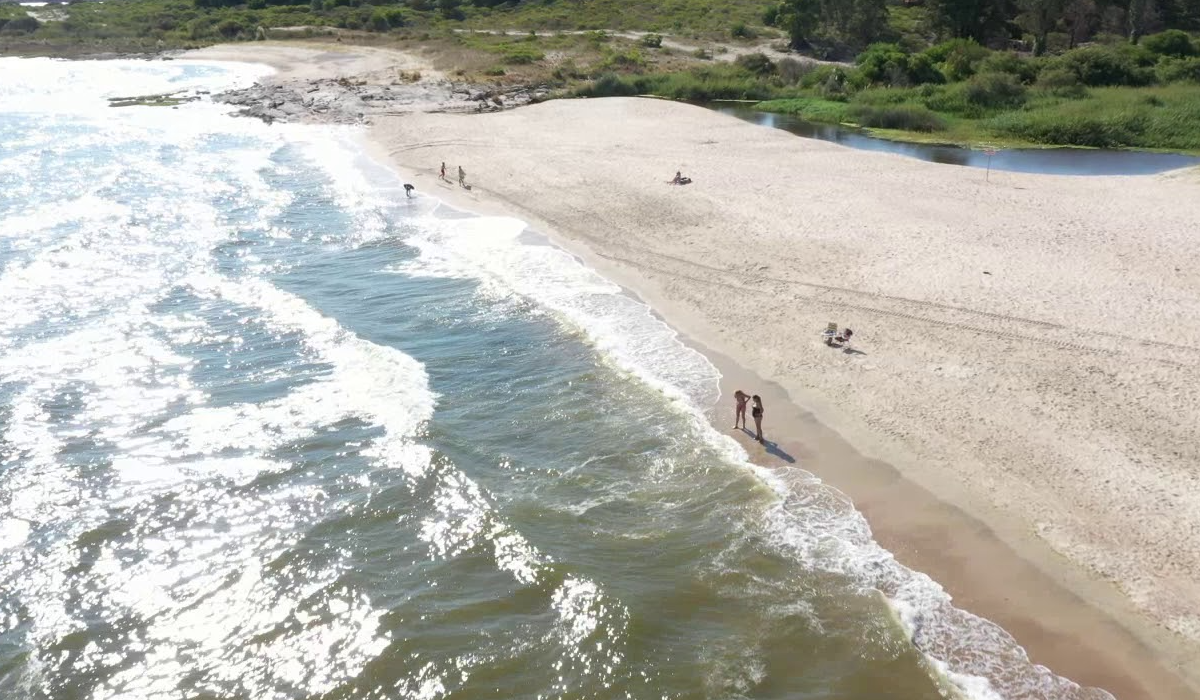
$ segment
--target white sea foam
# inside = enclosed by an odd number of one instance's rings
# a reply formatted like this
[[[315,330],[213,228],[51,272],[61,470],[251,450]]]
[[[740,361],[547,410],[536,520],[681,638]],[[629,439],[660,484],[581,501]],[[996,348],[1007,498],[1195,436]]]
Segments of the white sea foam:
[[[882,592],[910,638],[945,678],[971,699],[1036,698],[1047,700],[1112,700],[1106,691],[1084,688],[1033,663],[1011,636],[991,622],[954,607],[949,595],[929,576],[907,569],[873,540],[868,524],[846,497],[803,470],[767,470],[754,465],[736,441],[712,428],[703,412],[716,401],[718,372],[700,353],[682,343],[677,334],[645,306],[556,246],[538,244],[524,235],[525,223],[510,218],[424,219],[404,241],[418,249],[421,255],[398,269],[405,274],[477,279],[493,299],[519,294],[553,311],[568,327],[580,333],[616,365],[673,398],[700,434],[731,461],[755,472],[777,495],[765,526],[776,546],[815,570],[841,574],[861,586]]]
[[[148,625],[122,650],[93,639],[72,663],[76,670],[118,666],[122,669],[91,691],[91,698],[177,698],[181,681],[203,670],[199,692],[281,698],[328,692],[357,674],[389,641],[378,632],[381,612],[365,597],[336,585],[345,565],[337,561],[290,574],[263,565],[296,546],[308,528],[320,521],[327,494],[316,485],[229,491],[288,465],[267,456],[286,441],[307,438],[350,416],[384,428],[371,456],[379,468],[428,469],[429,451],[412,440],[434,404],[422,366],[403,353],[364,341],[292,296],[256,278],[232,279],[212,270],[211,250],[234,234],[219,201],[242,203],[260,228],[289,201],[261,173],[289,133],[247,120],[223,119],[215,106],[194,103],[178,110],[109,109],[103,98],[117,94],[231,87],[262,71],[208,73],[176,64],[19,62],[0,59],[6,73],[0,103],[70,127],[60,142],[25,139],[21,147],[51,146],[53,153],[0,157],[0,172],[19,172],[45,158],[99,151],[108,163],[79,162],[84,179],[71,179],[74,168],[52,173],[40,189],[9,200],[3,232],[15,252],[0,277],[7,308],[0,320],[0,382],[12,391],[4,426],[5,467],[0,494],[6,513],[0,539],[0,578],[22,582],[11,594],[27,618],[22,629],[30,649],[47,649],[95,620],[141,617]],[[275,400],[216,407],[192,380],[193,363],[175,345],[214,339],[199,316],[151,310],[168,295],[181,289],[239,309],[259,323],[300,336],[311,359],[332,369]],[[101,478],[90,478],[66,456],[77,439],[111,455]],[[111,508],[137,512],[130,544],[109,543]],[[35,652],[16,682],[32,698],[45,680]],[[243,149],[210,153],[209,140],[243,138]],[[16,549],[36,533],[50,536],[36,551]],[[287,618],[304,622],[288,632],[278,628]],[[158,498],[167,494],[175,506],[164,511]]]
[[[418,249],[422,255],[400,267],[400,271],[413,275],[430,274],[480,279],[496,297],[511,293],[529,298],[562,317],[570,327],[581,330],[604,355],[670,397],[696,405],[707,405],[717,398],[719,374],[703,355],[686,346],[671,327],[656,317],[650,309],[558,247],[524,242],[525,223],[512,218],[484,217],[445,220],[430,217],[421,220],[413,233],[404,240]]]
[[[93,61],[67,61],[45,58],[0,58],[0,70],[6,78],[0,85],[0,104],[4,111],[32,113],[42,116],[67,114],[85,116],[95,115],[97,109],[108,109],[108,98],[153,95],[197,90],[218,91],[243,87],[272,72],[269,67],[258,64],[183,62],[155,62],[135,60]],[[174,110],[170,115],[171,120],[195,119],[197,110]],[[161,123],[163,116],[149,115],[150,119]]]
[[[377,632],[381,614],[366,597],[335,589],[340,564],[286,574],[262,565],[297,546],[330,495],[314,485],[226,491],[290,466],[267,455],[351,417],[383,430],[361,453],[375,469],[400,469],[412,484],[434,479],[434,510],[420,526],[432,557],[452,557],[487,546],[499,567],[523,585],[534,585],[551,571],[544,556],[499,516],[476,484],[443,460],[435,470],[430,450],[417,439],[436,402],[421,364],[397,350],[365,341],[291,294],[251,275],[233,278],[213,269],[210,251],[234,234],[222,207],[241,204],[253,227],[267,229],[291,197],[267,182],[263,172],[273,151],[292,145],[328,176],[328,193],[352,219],[352,229],[326,243],[352,247],[383,237],[387,223],[381,209],[394,203],[400,188],[376,188],[360,170],[352,132],[224,119],[222,106],[198,103],[171,110],[108,108],[106,97],[234,87],[261,73],[259,69],[196,71],[194,64],[13,62],[0,58],[9,78],[0,89],[0,102],[67,127],[57,139],[22,138],[18,154],[0,157],[0,173],[21,182],[48,157],[67,160],[91,149],[105,153],[106,168],[87,162],[92,178],[14,190],[3,231],[18,252],[0,276],[0,289],[12,307],[0,321],[0,379],[23,387],[12,402],[3,439],[12,447],[0,497],[11,507],[2,528],[4,548],[20,545],[35,531],[56,533],[51,546],[0,563],[4,579],[23,571],[21,603],[29,612],[27,645],[40,649],[85,626],[61,592],[78,590],[84,609],[100,619],[136,615],[150,622],[129,649],[117,650],[92,641],[74,663],[76,669],[121,667],[90,695],[96,699],[174,697],[181,681],[204,668],[197,691],[268,698],[326,693],[361,670],[389,641]],[[306,361],[327,368],[311,381],[270,400],[214,405],[190,378],[195,365],[175,347],[243,339],[208,327],[194,312],[151,311],[168,294],[184,293],[211,305],[222,305],[278,334],[301,338]],[[587,627],[625,619],[594,583],[578,577],[551,602],[567,631]],[[110,444],[113,455],[102,483],[89,485],[61,456],[72,436]],[[121,548],[104,539],[109,507],[144,513],[134,525],[136,544]],[[408,696],[433,698],[445,694],[444,671],[429,665],[404,685]],[[596,651],[571,647],[575,636],[563,636],[560,664],[591,664]],[[81,396],[72,414],[54,417],[41,408],[63,391]],[[191,520],[158,519],[155,499],[167,493]],[[240,151],[210,152],[210,140],[233,134],[247,143]],[[132,203],[120,196],[130,177],[140,177],[151,192]],[[21,677],[28,695],[42,683],[36,654]],[[98,553],[81,575],[85,555],[70,543],[96,536]],[[46,338],[22,332],[39,321],[59,331]],[[281,634],[278,625],[298,615],[304,626]],[[471,664],[461,658],[454,672],[465,678]],[[268,236],[290,237],[287,230],[268,230]]]

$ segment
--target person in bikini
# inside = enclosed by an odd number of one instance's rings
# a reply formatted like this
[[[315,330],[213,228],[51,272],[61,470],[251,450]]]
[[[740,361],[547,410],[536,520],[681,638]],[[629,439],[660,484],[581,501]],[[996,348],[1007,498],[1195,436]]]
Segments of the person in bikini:
[[[734,397],[736,402],[735,415],[735,430],[739,427],[738,423],[740,418],[741,428],[745,429],[746,425],[746,407],[751,397],[740,390],[735,391]]]
[[[754,404],[751,413],[756,425],[756,440],[761,443],[765,442],[762,432],[762,419],[764,414],[764,410],[761,398],[758,394],[751,397]]]

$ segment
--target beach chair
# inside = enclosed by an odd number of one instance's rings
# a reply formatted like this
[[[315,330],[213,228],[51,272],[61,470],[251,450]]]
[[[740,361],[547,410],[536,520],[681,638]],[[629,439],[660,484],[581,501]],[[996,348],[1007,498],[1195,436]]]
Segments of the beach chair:
[[[824,339],[826,344],[832,346],[834,338],[838,335],[838,325],[833,322],[829,322],[826,329],[821,333]]]

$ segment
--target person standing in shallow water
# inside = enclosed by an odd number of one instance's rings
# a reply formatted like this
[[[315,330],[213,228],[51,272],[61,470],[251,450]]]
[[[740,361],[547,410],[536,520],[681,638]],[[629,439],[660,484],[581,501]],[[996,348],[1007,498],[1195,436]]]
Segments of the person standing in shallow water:
[[[762,419],[764,414],[764,410],[760,395],[753,395],[752,400],[754,404],[751,413],[756,425],[756,440],[761,443],[765,442],[762,432]]]
[[[746,425],[746,407],[751,397],[739,389],[735,391],[734,397],[736,402],[735,415],[735,430],[739,427],[739,420],[740,418],[741,428],[745,429]]]

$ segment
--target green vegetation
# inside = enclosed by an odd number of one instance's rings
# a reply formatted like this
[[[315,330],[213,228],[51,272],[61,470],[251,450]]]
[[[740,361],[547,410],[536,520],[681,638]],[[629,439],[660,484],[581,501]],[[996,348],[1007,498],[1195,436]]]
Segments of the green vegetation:
[[[881,0],[346,0],[123,0],[114,2],[80,2],[27,15],[25,8],[0,4],[0,51],[46,52],[147,51],[229,41],[338,34],[338,41],[419,48],[436,67],[458,77],[498,82],[550,84],[563,95],[591,96],[649,94],[692,101],[727,99],[761,101],[761,108],[822,122],[855,123],[896,137],[953,142],[996,142],[1200,150],[1200,38],[1200,0]],[[854,60],[825,65],[743,51],[752,41],[781,47],[786,42],[812,56]]]
[[[1081,47],[1050,58],[991,51],[969,40],[951,40],[914,53],[894,44],[875,44],[859,55],[854,66],[801,64],[791,60],[773,62],[761,54],[742,55],[735,62],[696,66],[670,73],[612,72],[574,91],[579,96],[650,94],[689,101],[728,99],[759,100],[758,109],[795,115],[814,122],[847,123],[888,132],[888,137],[970,144],[984,142],[1091,147],[1116,147],[1200,151],[1200,54],[1200,47],[1188,35],[1188,44],[1175,35],[1147,37],[1141,46],[1125,42]]]
[[[750,39],[759,34],[764,10],[774,5],[774,0],[669,0],[665,1],[595,0],[531,0],[513,2],[506,0],[475,0],[460,3],[464,26],[478,29],[559,30],[641,30],[662,33]]]
[[[1023,57],[950,42],[913,55],[894,45],[876,45],[862,53],[854,69],[825,69],[811,73],[800,85],[810,97],[770,100],[759,105],[759,109],[795,114],[810,121],[853,122],[869,128],[937,134],[939,140],[954,143],[999,142],[1090,147],[1122,147],[1200,151],[1200,58],[1185,55],[1196,46],[1182,42],[1176,37],[1149,37],[1142,47],[1123,43],[1078,48],[1050,58]],[[830,100],[844,101],[845,109],[813,108]],[[927,73],[931,64],[938,75]]]

